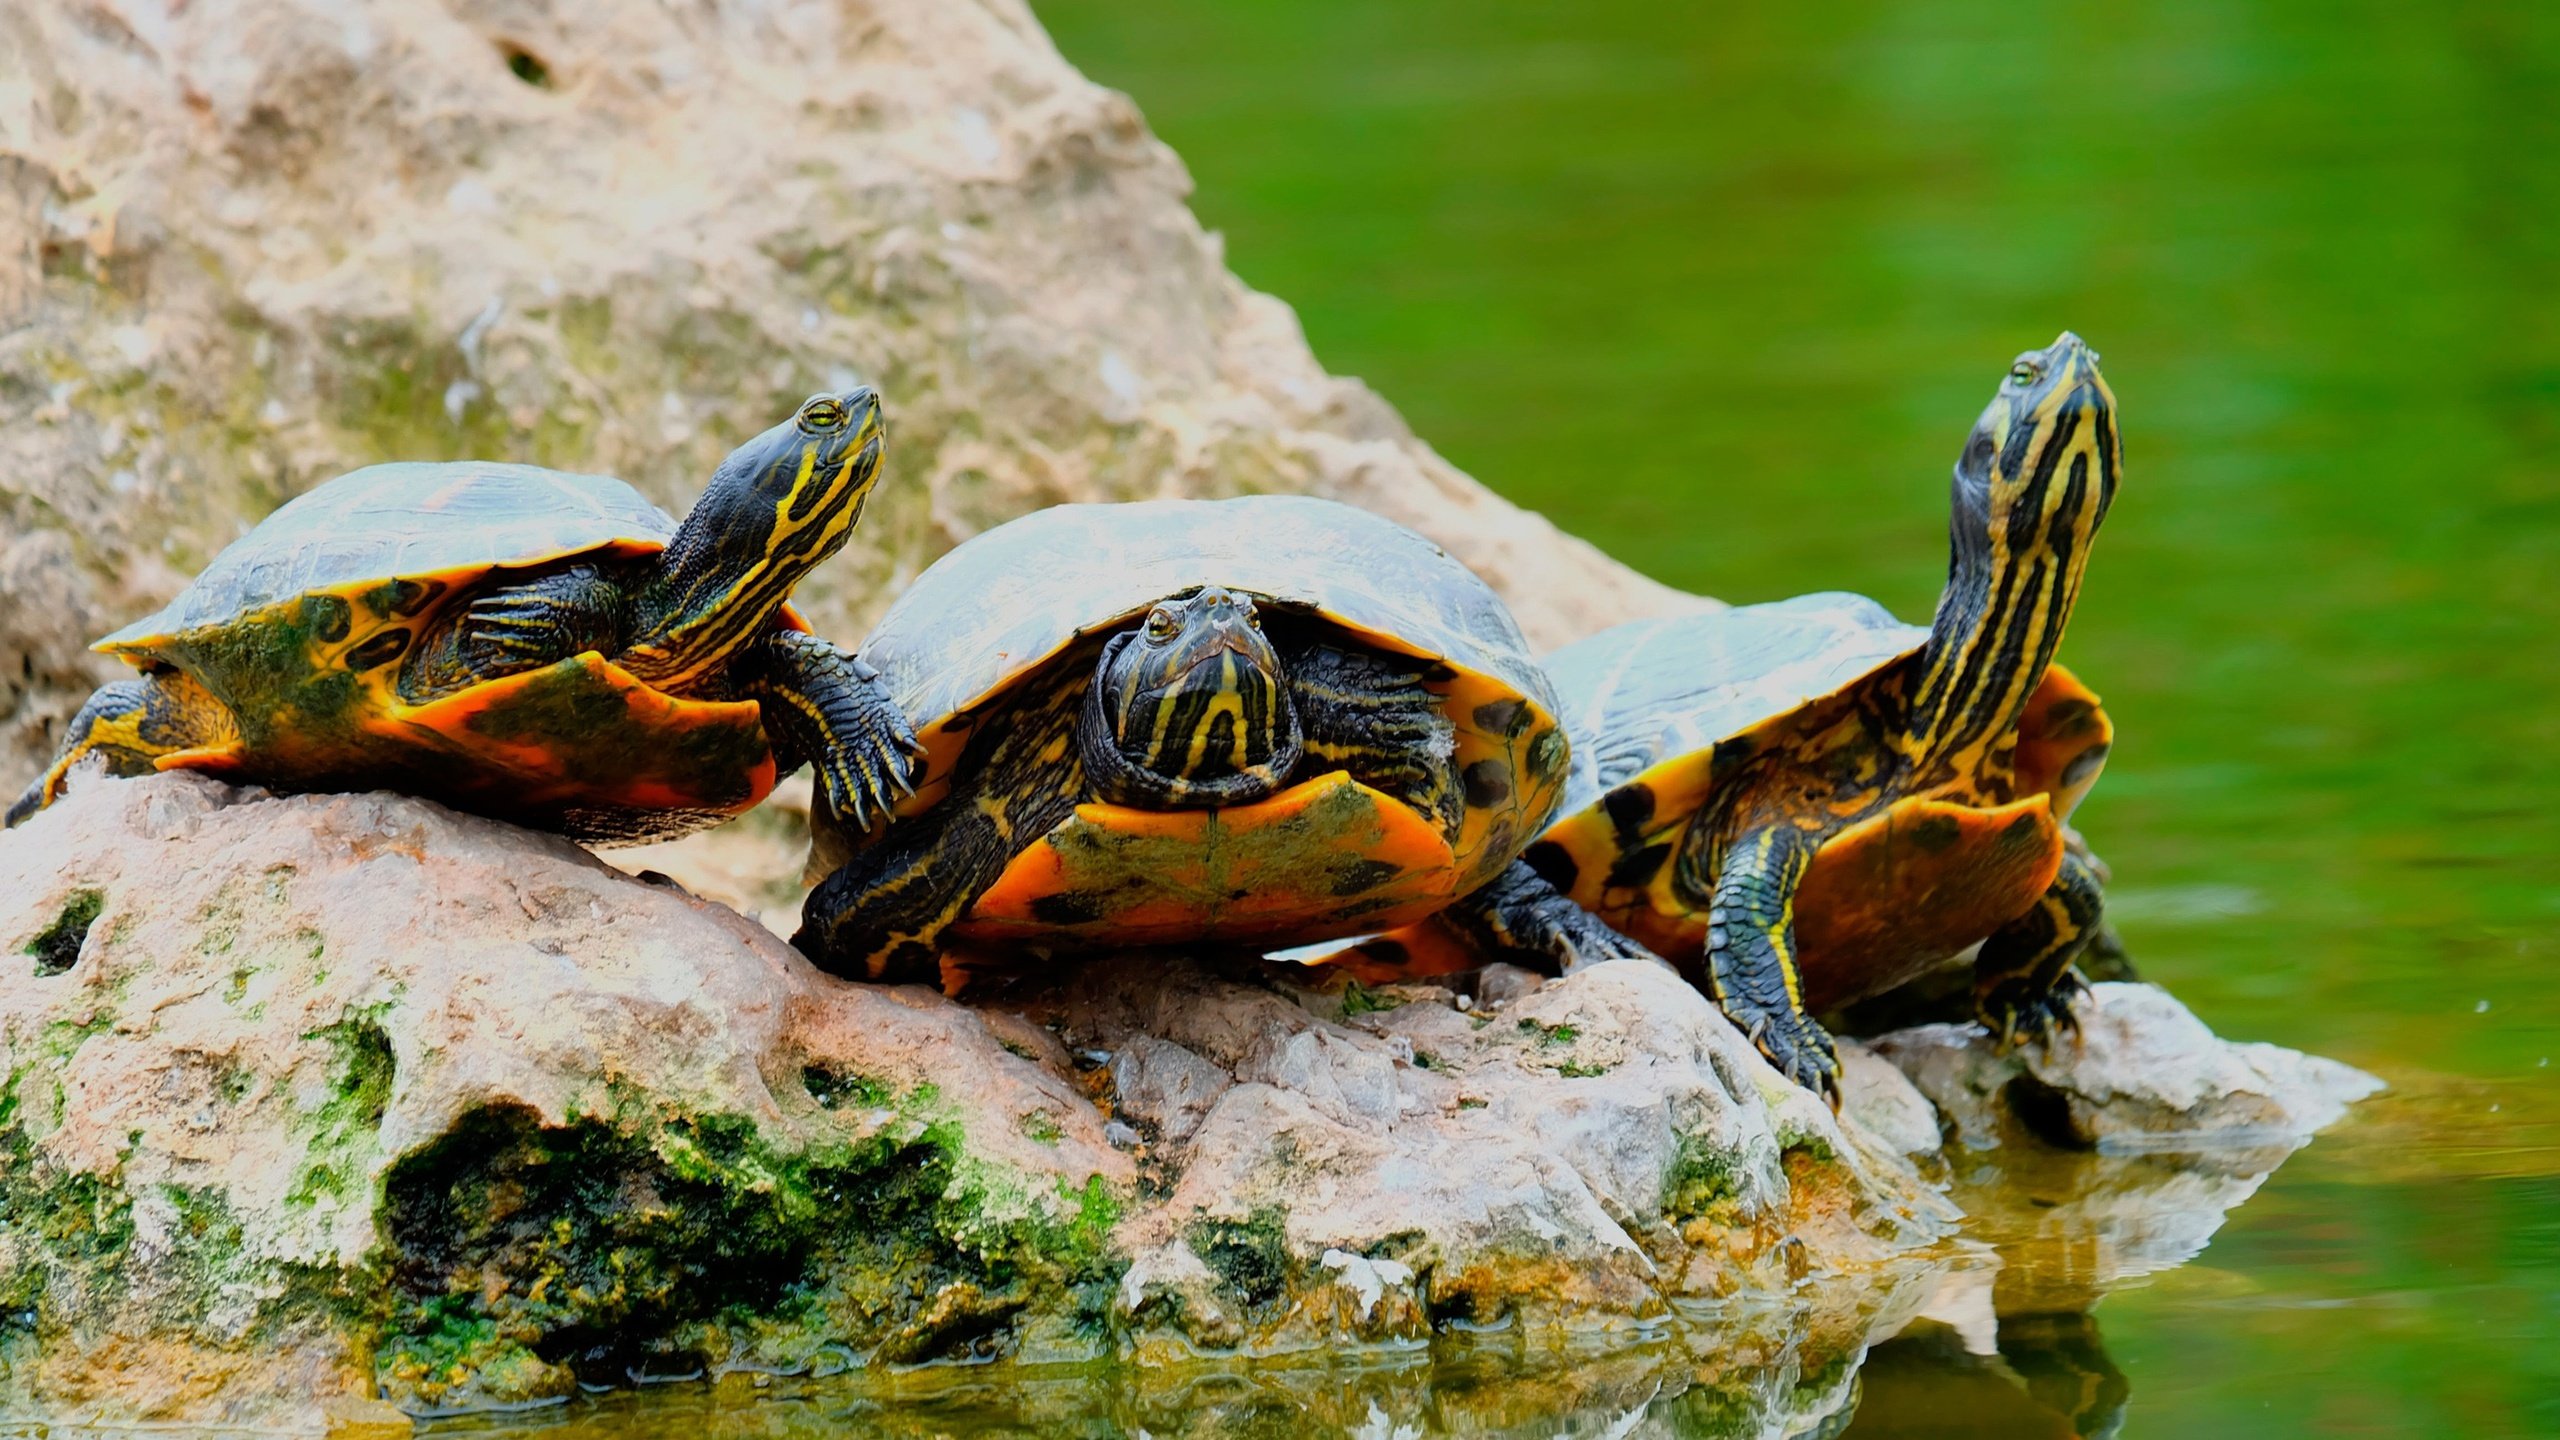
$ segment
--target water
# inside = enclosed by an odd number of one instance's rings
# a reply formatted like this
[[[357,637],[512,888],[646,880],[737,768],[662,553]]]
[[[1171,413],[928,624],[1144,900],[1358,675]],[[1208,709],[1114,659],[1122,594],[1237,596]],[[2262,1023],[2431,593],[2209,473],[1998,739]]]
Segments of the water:
[[[1039,13],[1077,64],[1133,95],[1199,178],[1198,208],[1246,279],[1293,301],[1327,364],[1367,378],[1470,472],[1668,581],[1742,601],[1847,587],[1924,620],[1942,575],[1946,467],[2011,354],[2072,327],[2103,351],[2121,406],[2129,469],[2063,655],[2109,702],[2120,744],[2081,821],[2118,873],[2112,908],[2140,962],[2222,1031],[2333,1053],[2389,1076],[2397,1090],[2279,1170],[2185,1266],[2022,1307],[2014,1357],[1925,1321],[1842,1375],[1839,1357],[1721,1357],[1664,1337],[1581,1358],[1479,1353],[1199,1376],[906,1377],[884,1391],[729,1384],[585,1405],[547,1421],[565,1437],[683,1424],[710,1434],[1731,1434],[1737,1394],[1786,1393],[1852,1436],[2128,1436],[2545,1436],[2560,1433],[2560,1071],[2560,720],[2560,9],[2542,0],[2424,5],[2271,0],[1672,7],[1635,0],[1042,1]]]

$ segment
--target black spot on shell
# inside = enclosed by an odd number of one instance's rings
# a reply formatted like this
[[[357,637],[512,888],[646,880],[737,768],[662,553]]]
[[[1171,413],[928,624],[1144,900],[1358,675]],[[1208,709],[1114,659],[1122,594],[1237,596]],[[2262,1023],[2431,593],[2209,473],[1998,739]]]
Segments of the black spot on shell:
[[[1612,888],[1639,888],[1649,883],[1669,857],[1673,847],[1669,842],[1662,842],[1640,848],[1622,855],[1611,867],[1605,884]]]
[[[394,581],[390,607],[391,611],[405,618],[415,615],[445,587],[439,582],[425,582],[409,579]]]
[[[344,641],[351,632],[352,609],[343,598],[333,595],[311,595],[303,598],[301,608],[302,621],[320,641],[332,644]]]
[[[1553,841],[1541,840],[1529,846],[1520,858],[1538,875],[1560,891],[1570,892],[1579,879],[1579,866],[1563,846]]]
[[[1549,729],[1537,737],[1529,747],[1526,764],[1531,776],[1538,782],[1550,781],[1562,774],[1568,762],[1567,745],[1562,730]]]
[[[1732,737],[1717,743],[1711,751],[1710,776],[1720,781],[1729,775],[1733,769],[1749,759],[1755,752],[1755,747],[1749,739],[1742,737]]]
[[[1337,898],[1364,894],[1396,879],[1404,873],[1400,866],[1373,859],[1361,859],[1336,869],[1330,885],[1330,893]]]
[[[2076,756],[2065,766],[2058,782],[2065,787],[2075,786],[2096,772],[2106,760],[2110,747],[2101,745],[2092,747]]]
[[[1412,962],[1409,949],[1401,942],[1381,939],[1368,942],[1360,947],[1362,958],[1370,965],[1401,970],[1409,967]]]
[[[1497,760],[1482,759],[1465,766],[1462,777],[1466,803],[1473,808],[1489,808],[1506,802],[1513,795],[1508,766]]]
[[[1904,829],[1902,833],[1905,840],[1918,849],[1931,853],[1941,852],[1956,844],[1960,837],[1961,827],[1952,816],[1937,815],[1927,817]]]
[[[352,649],[345,658],[348,668],[355,670],[370,669],[393,661],[405,652],[411,639],[411,633],[404,628],[392,628],[377,634]]]
[[[2066,700],[2053,705],[2044,713],[2043,722],[2045,732],[2056,735],[2068,735],[2074,733],[2087,725],[2094,713],[2094,708],[2089,702],[2081,700]]]
[[[1093,898],[1076,892],[1065,892],[1040,897],[1032,903],[1031,912],[1035,919],[1045,924],[1068,925],[1091,923],[1101,917],[1101,908]]]
[[[1653,819],[1658,799],[1648,785],[1634,783],[1621,786],[1607,793],[1602,800],[1602,807],[1616,829],[1624,833],[1638,832]]]
[[[1475,708],[1471,717],[1474,727],[1483,732],[1508,736],[1515,735],[1526,722],[1529,710],[1525,702],[1516,698],[1488,702]]]

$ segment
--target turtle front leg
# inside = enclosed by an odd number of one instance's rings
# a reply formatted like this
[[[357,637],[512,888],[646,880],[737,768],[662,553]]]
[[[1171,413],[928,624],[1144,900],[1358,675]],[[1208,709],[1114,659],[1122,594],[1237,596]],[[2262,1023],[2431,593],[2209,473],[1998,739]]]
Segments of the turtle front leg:
[[[183,673],[172,671],[114,682],[97,689],[72,720],[57,758],[0,817],[0,828],[13,828],[59,798],[70,770],[92,755],[99,757],[110,775],[135,778],[155,773],[157,757],[195,748],[238,740],[237,723],[228,708]]]
[[[1365,785],[1408,802],[1455,834],[1463,803],[1452,781],[1455,729],[1425,685],[1421,668],[1373,653],[1316,645],[1294,657],[1288,667],[1292,696],[1303,738],[1303,766],[1341,768]]]
[[[1662,963],[1651,951],[1625,936],[1567,897],[1525,860],[1514,862],[1487,884],[1452,903],[1440,913],[1440,920],[1459,933],[1484,960],[1519,964],[1549,975],[1562,975],[1604,961],[1639,960]]]
[[[2059,1028],[2077,1033],[2078,1023],[2071,1006],[2089,988],[2072,966],[2100,930],[2103,911],[2102,883],[2094,865],[2081,854],[2066,852],[2056,879],[2034,907],[1993,934],[1980,948],[1975,964],[1974,994],[1977,1015],[2005,1050],[2023,1041],[2044,1042]]]
[[[1716,875],[1708,914],[1707,963],[1711,992],[1721,1008],[1779,1070],[1838,1106],[1840,1065],[1830,1035],[1805,1011],[1792,916],[1792,900],[1819,846],[1819,837],[1783,822],[1744,832],[1726,849]]]
[[[875,669],[822,638],[799,631],[776,629],[749,649],[738,661],[740,692],[760,702],[768,735],[776,747],[778,767],[786,772],[805,762],[814,766],[828,806],[858,831],[868,829],[875,814],[887,814],[901,797],[915,794],[912,773],[923,748],[909,722]]]

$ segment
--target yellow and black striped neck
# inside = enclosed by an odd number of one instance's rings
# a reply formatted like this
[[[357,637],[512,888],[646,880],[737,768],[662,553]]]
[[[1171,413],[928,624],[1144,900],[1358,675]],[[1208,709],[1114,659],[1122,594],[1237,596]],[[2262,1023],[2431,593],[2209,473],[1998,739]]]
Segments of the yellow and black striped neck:
[[[886,433],[878,397],[869,387],[812,397],[788,420],[741,446],[724,462],[661,556],[659,573],[639,597],[637,637],[617,660],[625,669],[656,687],[680,693],[698,686],[746,644],[770,628],[774,614],[805,575],[844,546],[878,477]]]
[[[1949,579],[1911,686],[1902,744],[1907,762],[1923,773],[1974,774],[2014,728],[2063,637],[2092,541],[2113,498],[2122,465],[2112,397],[2093,351],[2068,331],[2047,348],[2021,355],[1978,422],[1955,469]]]
[[[1078,748],[1095,793],[1112,802],[1162,808],[1230,805],[1262,798],[1280,789],[1304,752],[1302,735],[1277,654],[1264,633],[1250,597],[1211,586],[1191,597],[1159,603],[1140,627],[1112,638],[1098,664],[1079,729]]]

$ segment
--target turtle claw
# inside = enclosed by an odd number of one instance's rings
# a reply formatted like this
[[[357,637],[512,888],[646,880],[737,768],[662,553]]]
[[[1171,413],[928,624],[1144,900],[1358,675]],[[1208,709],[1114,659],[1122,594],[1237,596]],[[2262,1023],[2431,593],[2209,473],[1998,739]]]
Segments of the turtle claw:
[[[1996,1053],[2009,1054],[2025,1043],[2049,1047],[2060,1034],[2067,1033],[2077,1042],[2082,1030],[2074,1007],[2090,989],[2077,973],[2068,970],[2040,993],[2032,993],[2026,981],[2006,982],[1984,993],[1977,1001],[1978,1017],[1994,1038]]]
[[[849,819],[856,830],[869,830],[874,816],[893,814],[900,799],[916,794],[914,775],[922,747],[895,706],[881,706],[863,718],[863,732],[856,740],[831,747],[820,769],[829,809]]]
[[[1765,1022],[1751,1035],[1756,1046],[1768,1061],[1791,1081],[1821,1096],[1829,1107],[1837,1113],[1842,1103],[1840,1084],[1841,1066],[1834,1046],[1829,1037],[1810,1021],[1779,1019],[1775,1023]]]

